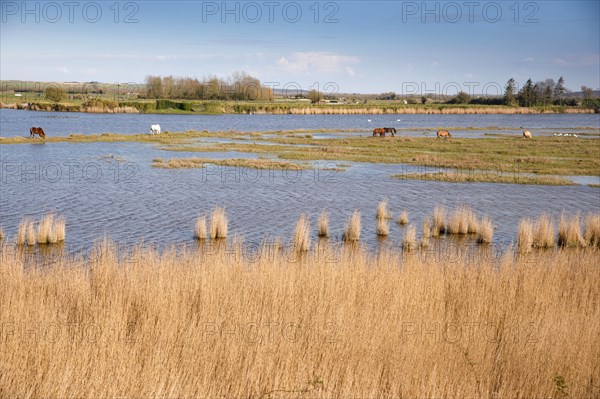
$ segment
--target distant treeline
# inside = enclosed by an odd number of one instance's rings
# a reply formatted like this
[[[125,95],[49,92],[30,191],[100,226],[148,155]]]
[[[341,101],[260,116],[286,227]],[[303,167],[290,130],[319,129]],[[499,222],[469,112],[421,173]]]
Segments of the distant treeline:
[[[273,89],[262,85],[259,79],[253,77],[243,72],[235,72],[228,79],[224,80],[217,77],[210,77],[201,81],[195,78],[187,77],[178,77],[168,76],[164,77],[156,76],[147,76],[145,82],[146,83],[145,92],[140,97],[155,99],[176,99],[199,100],[235,100],[240,101],[269,100],[273,99]]]
[[[516,81],[512,78],[507,81],[505,88],[505,92],[503,97],[485,97],[471,98],[466,92],[461,92],[455,97],[446,102],[449,104],[467,104],[490,105],[501,105],[527,107],[543,107],[551,105],[564,106],[576,106],[580,105],[585,108],[600,108],[600,98],[594,95],[593,89],[585,86],[581,86],[581,96],[576,96],[567,90],[564,85],[564,80],[562,76],[556,82],[550,78],[534,83],[530,77],[522,87],[518,89]]]

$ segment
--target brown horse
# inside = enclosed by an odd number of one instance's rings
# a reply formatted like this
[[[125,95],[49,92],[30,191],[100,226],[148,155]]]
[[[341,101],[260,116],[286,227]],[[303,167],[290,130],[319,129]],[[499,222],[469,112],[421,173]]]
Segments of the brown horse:
[[[437,131],[437,138],[450,138],[452,137],[449,131],[445,130],[439,130],[441,131]]]
[[[30,130],[30,138],[32,138],[33,139],[37,134],[40,138],[44,138],[47,136],[41,127],[31,127]]]
[[[386,128],[377,128],[373,130],[373,137],[376,137],[378,135],[381,137],[385,137],[386,130],[384,129]]]
[[[383,128],[385,133],[391,133],[394,138],[396,131],[396,129],[392,127],[391,128],[387,127],[386,127]]]

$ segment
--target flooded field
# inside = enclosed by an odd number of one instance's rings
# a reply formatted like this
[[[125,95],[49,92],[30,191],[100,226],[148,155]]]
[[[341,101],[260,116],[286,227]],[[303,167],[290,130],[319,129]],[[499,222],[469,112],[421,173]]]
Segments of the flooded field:
[[[153,159],[197,156],[205,158],[257,158],[258,154],[206,152],[167,152],[145,143],[52,143],[41,145],[0,145],[2,187],[0,199],[0,220],[7,237],[14,237],[21,217],[28,216],[38,219],[42,214],[54,211],[65,215],[67,222],[67,246],[74,251],[89,249],[95,241],[107,236],[124,245],[131,245],[141,242],[160,246],[182,243],[193,244],[193,226],[198,215],[218,206],[226,207],[230,223],[230,237],[238,236],[252,242],[278,239],[289,243],[297,218],[304,212],[310,217],[313,238],[316,239],[316,222],[321,211],[328,210],[330,217],[331,240],[339,241],[348,218],[355,209],[361,209],[363,225],[362,243],[371,248],[383,245],[399,245],[407,228],[392,221],[389,237],[383,241],[377,238],[375,216],[377,203],[386,197],[395,219],[404,209],[419,231],[424,217],[431,215],[435,206],[441,204],[451,209],[460,204],[470,205],[480,216],[488,215],[494,223],[494,244],[507,245],[515,240],[519,218],[548,212],[557,220],[562,212],[596,212],[600,209],[598,188],[584,186],[562,187],[480,183],[462,184],[390,178],[394,174],[426,172],[428,168],[409,165],[324,161],[311,161],[312,170],[259,170],[236,167],[209,166],[202,169],[160,169],[151,167]],[[55,114],[2,110],[2,137],[21,133],[26,126],[43,125],[50,134],[117,132],[141,132],[154,120],[173,130],[198,129],[216,130],[231,129],[251,131],[270,128],[276,130],[307,128],[348,129],[386,123],[383,116],[375,117],[371,124],[362,116],[199,116]],[[572,126],[598,127],[596,115],[439,116],[405,116],[399,124],[454,126],[462,122],[465,127],[497,125],[497,133],[507,132],[502,126],[538,126],[545,129],[567,129]],[[596,182],[590,177],[579,180],[587,184]],[[227,142],[227,139],[210,139],[206,142]]]

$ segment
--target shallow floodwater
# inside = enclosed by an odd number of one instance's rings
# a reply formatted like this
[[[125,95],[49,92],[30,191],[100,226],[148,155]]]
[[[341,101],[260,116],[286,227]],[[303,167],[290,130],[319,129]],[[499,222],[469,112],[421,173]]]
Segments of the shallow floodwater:
[[[378,202],[385,197],[395,218],[403,210],[407,211],[411,222],[416,224],[420,236],[422,218],[432,214],[435,205],[444,204],[450,209],[460,203],[468,204],[481,216],[488,214],[495,224],[494,242],[505,245],[515,240],[519,219],[524,216],[535,217],[547,211],[557,220],[562,211],[582,214],[600,211],[600,189],[586,186],[563,187],[476,183],[464,184],[394,179],[390,175],[417,171],[415,166],[353,163],[344,171],[326,170],[337,165],[333,162],[314,162],[314,170],[292,171],[266,170],[210,166],[203,169],[158,169],[150,167],[153,159],[198,156],[219,158],[256,157],[252,154],[174,152],[159,150],[150,143],[38,143],[19,145],[0,145],[0,222],[10,242],[15,240],[17,227],[22,217],[29,216],[38,219],[44,213],[55,211],[67,217],[67,247],[73,251],[86,250],[106,235],[123,245],[143,243],[162,246],[174,243],[194,243],[192,232],[197,215],[208,214],[214,206],[225,206],[229,217],[230,237],[241,236],[254,243],[279,237],[287,244],[300,214],[304,212],[310,217],[316,242],[316,221],[321,211],[328,210],[330,217],[331,240],[338,241],[350,214],[356,209],[361,209],[363,226],[361,242],[373,249],[382,243],[376,236],[375,212]],[[247,130],[289,129],[301,127],[295,116],[269,116],[217,116],[234,120],[262,118],[265,122]],[[360,116],[318,116],[306,118],[311,126],[349,128]],[[76,120],[107,120],[93,131],[87,124],[85,133],[101,133],[122,117],[76,114]],[[386,244],[399,245],[406,228],[397,225],[394,218]],[[25,126],[45,124],[32,122],[29,116],[44,117],[44,113],[13,111],[9,118],[14,129],[16,116],[23,116]],[[594,121],[588,116],[563,115],[568,119],[558,124],[589,125]],[[481,117],[481,125],[506,125],[515,123],[510,115],[506,120]],[[424,123],[431,126],[441,122],[436,116],[424,116]],[[152,116],[134,115],[146,124]],[[189,116],[169,116],[175,120],[189,121]],[[473,126],[478,117],[462,116]],[[72,124],[72,132],[80,132],[81,124]],[[529,125],[541,122],[534,117]],[[1,113],[4,122],[7,114],[4,109]],[[7,131],[2,123],[2,135]]]
[[[184,131],[188,130],[229,131],[234,130],[243,132],[306,129],[326,129],[330,130],[358,129],[367,132],[381,126],[409,129],[408,135],[421,135],[437,128],[491,128],[480,131],[452,131],[459,136],[480,136],[486,133],[515,134],[514,130],[495,130],[494,127],[515,129],[519,135],[522,129],[534,130],[542,128],[549,132],[580,127],[591,127],[600,128],[600,114],[479,115],[173,115],[151,114],[92,114],[31,111],[0,109],[0,137],[28,136],[30,126],[41,126],[49,136],[67,136],[71,134],[90,134],[113,133],[130,134],[149,133],[151,124],[160,124],[163,131]]]

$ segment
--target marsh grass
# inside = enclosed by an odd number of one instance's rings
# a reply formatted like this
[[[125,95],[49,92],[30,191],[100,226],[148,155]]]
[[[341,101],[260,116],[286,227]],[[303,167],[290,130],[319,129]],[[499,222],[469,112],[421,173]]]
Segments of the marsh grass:
[[[560,218],[558,230],[557,243],[559,247],[586,247],[586,242],[581,233],[580,215],[578,213],[570,217],[563,213]]]
[[[416,246],[416,227],[412,224],[410,224],[407,228],[403,238],[402,246],[403,250],[407,252],[411,252],[415,250]]]
[[[377,219],[377,224],[376,231],[378,236],[385,237],[389,235],[390,226],[389,224],[389,220],[387,219]]]
[[[227,237],[228,231],[228,222],[226,214],[225,209],[221,207],[217,207],[213,209],[211,216],[210,229],[210,239],[222,239]]]
[[[600,248],[600,213],[594,214],[591,213],[586,215],[585,222],[585,240],[589,246],[596,247]]]
[[[535,248],[550,248],[554,247],[555,239],[555,232],[552,219],[549,215],[544,213],[538,217],[535,223],[532,245]]]
[[[526,253],[532,248],[533,244],[533,222],[528,218],[524,218],[519,221],[517,236],[517,249],[519,253]]]
[[[207,237],[207,220],[206,215],[202,214],[198,216],[198,217],[195,224],[194,237],[198,240],[205,240]]]
[[[25,217],[23,218],[22,218],[20,223],[18,227],[17,234],[16,244],[19,245],[25,245],[27,241],[27,231],[29,223],[30,223],[29,218]]]
[[[38,223],[37,230],[36,239],[38,244],[49,244],[55,241],[53,230],[54,214],[50,213],[42,216]]]
[[[397,222],[397,223],[401,225],[405,225],[408,224],[409,220],[407,211],[405,210],[403,210],[400,214],[398,219]]]
[[[420,246],[424,248],[428,248],[430,244],[431,232],[432,227],[431,226],[432,222],[430,217],[426,216],[423,220],[422,229],[422,236]]]
[[[161,253],[140,245],[123,254],[115,243],[103,242],[86,259],[67,256],[50,263],[41,258],[26,258],[20,250],[3,247],[0,274],[0,313],[4,321],[0,391],[3,397],[76,398],[216,397],[249,398],[309,397],[314,399],[362,397],[557,398],[557,375],[571,398],[595,397],[598,389],[598,360],[600,356],[600,277],[597,248],[537,252],[528,257],[514,257],[512,252],[493,258],[483,249],[472,254],[458,253],[450,262],[429,251],[415,257],[384,250],[374,254],[342,246],[334,262],[310,250],[300,263],[282,251],[264,252],[265,256],[250,258],[239,253],[241,246],[219,246],[210,251],[166,250]]]
[[[361,230],[361,212],[357,208],[350,217],[342,237],[343,241],[352,242],[356,242],[360,240]]]
[[[437,205],[434,209],[433,218],[432,237],[438,237],[446,232],[446,208],[441,205]]]
[[[460,183],[480,182],[487,183],[517,184],[534,185],[571,186],[577,184],[565,178],[556,176],[532,175],[502,174],[497,171],[490,171],[478,173],[471,171],[464,172],[457,170],[449,172],[434,172],[394,175],[395,178],[406,179]]]
[[[30,220],[27,222],[26,229],[26,242],[28,246],[32,246],[36,244],[36,236],[37,238],[34,221]]]
[[[479,224],[479,227],[477,235],[477,243],[482,244],[488,244],[492,243],[493,238],[494,230],[493,224],[491,220],[488,216],[484,216]]]
[[[317,223],[318,227],[318,236],[324,238],[330,237],[329,236],[329,216],[327,212],[323,210],[319,216]]]
[[[311,243],[310,234],[310,222],[308,218],[305,214],[301,214],[294,230],[292,241],[292,246],[296,252],[308,252],[310,248]]]
[[[224,159],[200,158],[176,158],[165,160],[158,158],[153,160],[152,167],[166,169],[189,168],[203,168],[208,164],[231,167],[240,167],[254,169],[287,170],[303,170],[312,168],[309,164],[267,159],[238,158]]]
[[[467,208],[463,205],[459,205],[451,212],[448,218],[446,233],[450,234],[467,234],[468,230]]]
[[[388,209],[388,199],[384,199],[379,202],[376,213],[376,218],[379,222],[379,220],[384,220],[392,218],[392,216]]]
[[[2,241],[4,239],[5,235],[3,228],[0,225],[0,241]]]

